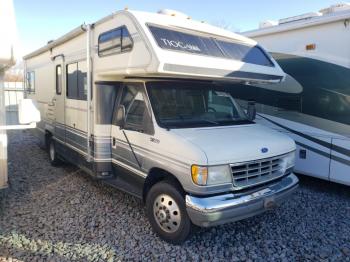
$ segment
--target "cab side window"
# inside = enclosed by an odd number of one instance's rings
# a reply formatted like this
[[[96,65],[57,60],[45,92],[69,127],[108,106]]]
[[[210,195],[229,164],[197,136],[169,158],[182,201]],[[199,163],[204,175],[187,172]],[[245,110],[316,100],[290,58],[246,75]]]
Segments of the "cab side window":
[[[136,130],[136,131],[147,132],[149,128],[151,121],[150,113],[146,104],[146,99],[144,91],[142,87],[138,85],[129,84],[124,86],[121,99],[120,105],[123,105],[125,108],[125,114],[126,118],[125,125],[125,129]]]

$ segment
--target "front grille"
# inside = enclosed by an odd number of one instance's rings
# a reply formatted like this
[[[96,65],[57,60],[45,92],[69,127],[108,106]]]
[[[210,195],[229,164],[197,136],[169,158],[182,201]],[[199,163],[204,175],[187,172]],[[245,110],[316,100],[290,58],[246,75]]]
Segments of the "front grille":
[[[231,165],[231,169],[233,178],[233,185],[241,189],[253,186],[267,182],[278,178],[284,175],[285,168],[283,166],[283,156],[278,156],[276,157],[263,159],[252,161],[234,164]]]

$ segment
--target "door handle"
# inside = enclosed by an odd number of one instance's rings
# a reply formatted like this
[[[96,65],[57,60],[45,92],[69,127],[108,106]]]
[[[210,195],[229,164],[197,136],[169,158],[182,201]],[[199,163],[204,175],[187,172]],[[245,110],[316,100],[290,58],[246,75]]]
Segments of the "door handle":
[[[116,140],[114,136],[112,139],[112,144],[114,148],[116,145]]]
[[[54,97],[48,105],[51,106],[55,106],[56,99]]]

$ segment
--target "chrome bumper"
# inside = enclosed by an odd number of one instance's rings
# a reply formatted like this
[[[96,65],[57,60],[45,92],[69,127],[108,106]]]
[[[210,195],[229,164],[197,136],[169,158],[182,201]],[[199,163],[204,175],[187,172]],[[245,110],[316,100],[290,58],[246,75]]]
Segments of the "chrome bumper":
[[[192,222],[196,225],[203,227],[208,227],[244,219],[261,213],[274,207],[282,202],[297,188],[299,180],[293,173],[276,182],[269,185],[262,189],[253,192],[236,194],[232,193],[210,197],[198,197],[186,195],[186,204],[187,212]]]

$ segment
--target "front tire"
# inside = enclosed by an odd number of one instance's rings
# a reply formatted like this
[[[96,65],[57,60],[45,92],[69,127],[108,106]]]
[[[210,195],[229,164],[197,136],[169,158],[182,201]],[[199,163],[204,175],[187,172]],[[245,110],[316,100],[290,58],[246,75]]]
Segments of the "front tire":
[[[56,149],[56,144],[54,140],[55,139],[50,138],[49,141],[49,146],[48,151],[49,155],[49,159],[52,166],[57,166],[61,164],[61,161],[58,156]]]
[[[184,197],[179,188],[173,183],[167,181],[163,181],[156,184],[152,187],[147,195],[146,202],[146,210],[148,218],[153,229],[163,240],[173,244],[182,244],[189,236],[192,229],[192,224],[188,216],[186,209]]]

